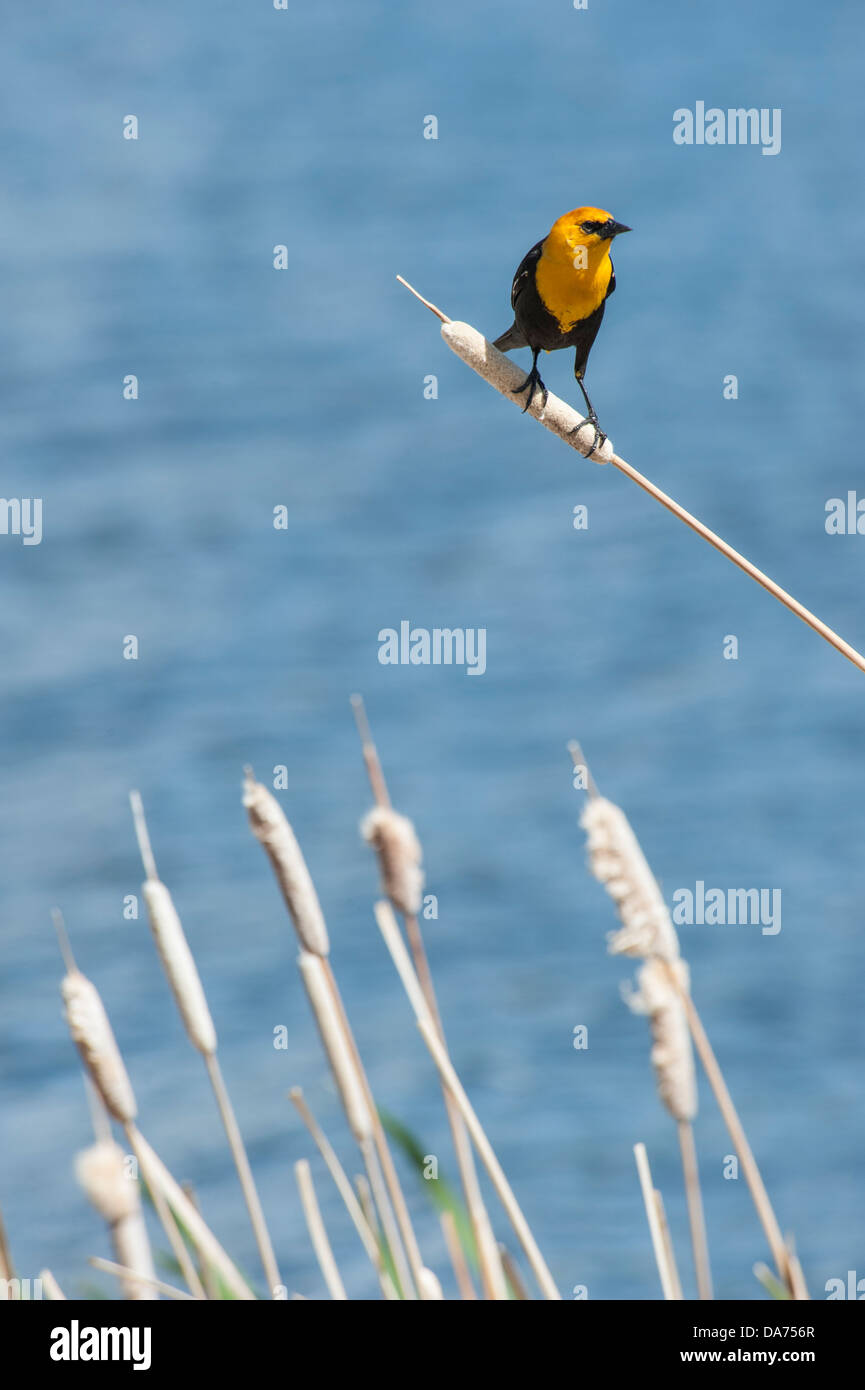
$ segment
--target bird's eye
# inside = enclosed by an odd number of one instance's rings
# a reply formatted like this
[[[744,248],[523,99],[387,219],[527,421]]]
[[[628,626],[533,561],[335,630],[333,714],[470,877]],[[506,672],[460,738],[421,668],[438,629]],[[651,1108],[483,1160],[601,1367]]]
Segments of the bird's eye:
[[[587,234],[596,234],[600,229],[601,224],[597,222],[589,221],[581,224],[581,230]]]

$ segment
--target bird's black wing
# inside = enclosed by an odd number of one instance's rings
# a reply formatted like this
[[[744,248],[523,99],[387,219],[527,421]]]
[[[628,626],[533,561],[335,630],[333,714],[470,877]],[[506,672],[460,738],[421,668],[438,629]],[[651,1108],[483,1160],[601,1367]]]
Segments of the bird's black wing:
[[[526,254],[515,273],[512,285],[511,298],[512,309],[516,310],[518,300],[527,285],[534,282],[535,267],[540,257],[545,238],[543,238]]]
[[[615,271],[611,260],[611,275],[605,297],[606,299],[615,291],[616,285]]]

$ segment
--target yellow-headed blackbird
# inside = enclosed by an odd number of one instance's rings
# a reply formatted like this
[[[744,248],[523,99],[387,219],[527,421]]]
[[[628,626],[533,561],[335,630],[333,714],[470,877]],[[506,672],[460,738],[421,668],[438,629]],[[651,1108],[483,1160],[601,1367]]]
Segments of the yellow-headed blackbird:
[[[609,213],[594,207],[580,207],[559,217],[548,234],[527,253],[514,275],[511,297],[515,323],[493,344],[503,351],[529,346],[533,354],[531,370],[516,394],[529,390],[524,413],[538,389],[546,402],[547,392],[536,365],[540,352],[572,347],[576,349],[574,371],[587,407],[587,418],[595,430],[593,449],[606,439],[599,427],[598,418],[584,387],[584,376],[589,354],[603,318],[606,300],[613,292],[617,283],[609,251],[614,237],[632,229],[614,220]]]

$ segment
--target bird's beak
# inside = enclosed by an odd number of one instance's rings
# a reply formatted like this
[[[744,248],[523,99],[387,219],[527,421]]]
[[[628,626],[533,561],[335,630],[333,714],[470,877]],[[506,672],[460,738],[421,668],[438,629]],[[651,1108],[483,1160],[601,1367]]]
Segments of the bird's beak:
[[[611,220],[605,224],[603,235],[604,239],[612,239],[618,235],[633,230],[628,226],[613,220]]]

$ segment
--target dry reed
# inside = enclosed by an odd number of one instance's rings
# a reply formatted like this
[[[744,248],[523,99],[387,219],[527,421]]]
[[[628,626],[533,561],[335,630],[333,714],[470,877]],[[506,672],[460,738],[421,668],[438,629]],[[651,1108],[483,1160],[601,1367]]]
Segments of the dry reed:
[[[270,1236],[242,1137],[217,1057],[217,1036],[198,971],[169,890],[158,877],[140,794],[135,790],[129,794],[135,829],[146,876],[142,890],[156,947],[178,1009],[191,1043],[203,1056],[237,1173],[267,1283],[272,1297],[283,1287]]]

